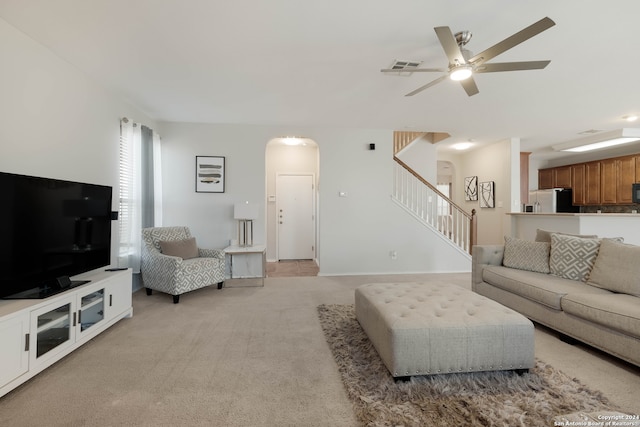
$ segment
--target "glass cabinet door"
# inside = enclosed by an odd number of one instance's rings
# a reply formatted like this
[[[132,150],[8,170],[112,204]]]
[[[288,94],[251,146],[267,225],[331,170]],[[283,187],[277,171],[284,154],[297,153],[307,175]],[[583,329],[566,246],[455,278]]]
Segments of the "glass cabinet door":
[[[105,301],[105,289],[103,288],[85,295],[81,297],[79,315],[80,333],[90,328],[104,319]]]
[[[69,303],[62,305],[37,316],[36,349],[36,358],[39,358],[59,346],[71,340],[72,336],[72,305],[69,301]]]

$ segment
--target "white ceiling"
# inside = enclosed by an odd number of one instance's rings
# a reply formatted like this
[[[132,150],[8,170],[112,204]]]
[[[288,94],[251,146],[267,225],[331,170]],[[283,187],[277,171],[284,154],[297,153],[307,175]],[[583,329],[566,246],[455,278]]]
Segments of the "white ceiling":
[[[0,17],[131,102],[158,121],[325,126],[447,132],[453,136],[439,146],[471,139],[482,145],[510,137],[521,137],[523,151],[532,151],[541,158],[551,158],[549,146],[578,137],[578,133],[589,129],[606,130],[635,126],[622,121],[623,114],[640,113],[640,44],[636,35],[640,6],[638,0],[530,0],[321,0],[0,0]],[[475,77],[480,93],[469,98],[457,82],[445,81],[411,98],[403,95],[439,76],[428,72],[404,76],[381,74],[379,69],[388,67],[394,59],[423,60],[423,67],[446,67],[447,60],[432,27],[449,26],[453,32],[468,30],[474,34],[467,48],[477,53],[548,15],[557,25],[490,61],[552,60],[545,70],[482,74]]]

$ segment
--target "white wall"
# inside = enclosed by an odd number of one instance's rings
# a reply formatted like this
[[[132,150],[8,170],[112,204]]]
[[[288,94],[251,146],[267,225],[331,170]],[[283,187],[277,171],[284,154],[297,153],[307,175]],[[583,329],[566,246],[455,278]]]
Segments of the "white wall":
[[[118,165],[119,119],[125,116],[153,127],[155,123],[145,115],[109,92],[45,48],[4,21],[0,18],[0,56],[2,63],[0,67],[0,171],[108,185],[113,186],[113,209],[118,210]],[[116,260],[117,240],[117,227],[114,221],[112,232],[112,260]]]
[[[435,186],[437,183],[437,162],[438,158],[437,154],[436,145],[433,144],[421,138],[411,143],[397,154],[397,157],[404,162],[428,182]]]
[[[320,161],[319,200],[319,262],[322,275],[428,272],[441,271],[469,271],[469,262],[460,262],[459,253],[426,230],[391,201],[393,160],[392,155],[392,131],[383,130],[296,128],[265,126],[162,123],[159,128],[163,139],[163,173],[164,225],[188,224],[203,246],[224,247],[235,235],[236,225],[232,218],[232,205],[237,201],[249,200],[260,203],[260,219],[256,225],[255,242],[265,242],[265,209],[266,201],[265,146],[273,138],[288,135],[296,135],[310,138],[318,144]],[[227,185],[225,194],[194,193],[194,168],[196,155],[226,156],[227,174]],[[393,249],[398,253],[397,260],[392,260],[389,254]],[[369,143],[376,143],[376,150],[369,150]],[[348,197],[339,197],[339,192],[346,192]]]
[[[119,120],[124,116],[160,131],[163,141],[164,224],[188,224],[201,244],[223,248],[235,234],[236,225],[232,219],[232,207],[235,201],[256,201],[261,207],[260,217],[265,218],[266,189],[265,174],[265,146],[272,138],[287,135],[304,135],[318,142],[320,155],[319,236],[321,274],[362,274],[452,271],[469,271],[468,263],[458,261],[458,252],[423,228],[390,200],[393,167],[391,130],[337,129],[273,127],[240,125],[211,125],[168,123],[155,123],[144,113],[126,102],[5,22],[0,19],[0,116],[3,120],[0,129],[0,170],[9,172],[96,183],[115,187],[113,209],[117,210]],[[226,156],[227,177],[225,194],[195,193],[195,155]],[[265,221],[256,226],[255,241],[265,241]],[[388,254],[392,249],[398,253],[397,260],[392,260]],[[117,232],[114,224],[114,252],[117,247]],[[347,198],[337,196],[340,191],[348,192]],[[369,143],[376,143],[376,150],[369,150]]]
[[[519,153],[520,143],[518,138],[511,138],[461,154],[449,160],[456,163],[457,183],[464,183],[464,178],[470,176],[478,176],[478,182],[495,181],[495,208],[479,208],[479,201],[464,201],[463,184],[457,186],[459,205],[469,212],[475,209],[478,217],[478,244],[503,244],[505,235],[510,235],[510,222],[506,213],[512,211],[511,206],[519,202]]]

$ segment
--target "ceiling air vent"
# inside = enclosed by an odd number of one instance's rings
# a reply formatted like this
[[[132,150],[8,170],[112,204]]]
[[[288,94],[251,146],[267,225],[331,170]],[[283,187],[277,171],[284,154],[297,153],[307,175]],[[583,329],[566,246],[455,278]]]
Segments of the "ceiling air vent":
[[[412,69],[418,68],[418,66],[423,62],[421,61],[414,61],[398,60],[394,60],[394,61],[389,68],[393,70],[404,71],[409,71]]]

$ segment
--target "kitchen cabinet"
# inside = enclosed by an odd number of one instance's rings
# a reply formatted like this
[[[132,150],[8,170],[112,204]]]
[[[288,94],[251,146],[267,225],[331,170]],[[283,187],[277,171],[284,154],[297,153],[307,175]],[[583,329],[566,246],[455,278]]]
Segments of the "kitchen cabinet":
[[[615,159],[607,159],[600,161],[601,167],[600,174],[601,180],[600,187],[600,204],[616,204],[617,184],[617,173],[616,168],[617,164]]]
[[[540,169],[538,175],[538,189],[549,189],[553,188],[553,169]]]
[[[633,203],[632,198],[631,184],[640,182],[640,154],[630,155],[582,163],[543,169],[538,170],[538,189],[563,188],[571,188],[573,192],[573,204],[577,206],[590,205],[628,205]]]
[[[571,177],[572,199],[572,204],[578,206],[586,204],[586,179],[585,164],[571,165]]]
[[[601,166],[600,162],[590,162],[585,164],[585,205],[600,205],[601,201],[600,180]]]
[[[571,170],[572,172],[571,166],[564,166],[558,167],[553,169],[553,188],[562,188],[567,189],[572,187]]]
[[[616,159],[617,178],[616,185],[616,203],[621,204],[629,204],[633,203],[632,198],[632,185],[635,181],[636,177],[636,156],[629,156]]]

